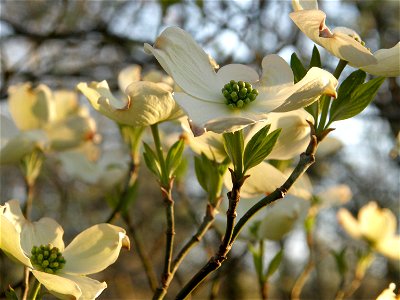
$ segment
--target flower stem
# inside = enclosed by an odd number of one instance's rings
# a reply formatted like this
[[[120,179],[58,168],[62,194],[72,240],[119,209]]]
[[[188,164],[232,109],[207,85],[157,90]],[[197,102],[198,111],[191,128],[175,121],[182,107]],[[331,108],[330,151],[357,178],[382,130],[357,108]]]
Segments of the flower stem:
[[[322,110],[321,115],[319,122],[317,132],[322,132],[325,128],[326,122],[328,115],[331,102],[331,97],[326,95],[325,95],[321,97]],[[348,62],[343,60],[340,60],[333,74],[336,79],[338,79],[346,66]]]
[[[41,288],[41,284],[38,280],[34,278],[33,284],[31,290],[30,289],[30,294],[28,299],[32,300],[36,300],[36,299],[38,296]]]
[[[169,182],[168,173],[166,169],[166,165],[163,153],[163,151],[158,128],[158,124],[153,124],[152,126],[151,124],[151,129],[155,146],[160,165],[161,169],[161,183],[164,188],[166,188],[169,184]]]

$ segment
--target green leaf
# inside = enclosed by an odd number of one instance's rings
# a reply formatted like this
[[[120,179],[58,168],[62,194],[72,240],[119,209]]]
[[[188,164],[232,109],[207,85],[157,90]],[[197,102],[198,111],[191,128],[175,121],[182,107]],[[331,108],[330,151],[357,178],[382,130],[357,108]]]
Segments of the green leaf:
[[[296,83],[299,81],[306,75],[307,71],[300,60],[297,56],[296,53],[293,53],[291,57],[290,65],[292,69],[294,76],[294,83]]]
[[[179,166],[181,162],[184,148],[184,141],[181,139],[172,145],[172,146],[169,150],[166,159],[166,166],[169,177],[172,177],[175,173],[176,170]]]
[[[266,278],[268,278],[274,274],[278,268],[282,260],[283,256],[283,249],[281,249],[274,257],[270,263],[267,270],[266,275],[265,273]]]
[[[235,170],[237,176],[240,177],[243,175],[243,155],[244,143],[243,132],[242,130],[238,130],[238,131],[226,133],[223,134],[225,150],[234,166],[234,170]]]
[[[262,278],[264,277],[263,272],[263,264],[262,253],[260,253],[260,250],[249,243],[248,246],[249,251],[251,252],[253,257],[253,261],[257,275],[258,278]]]
[[[332,255],[334,256],[337,268],[339,273],[342,277],[345,276],[346,273],[348,268],[345,256],[346,252],[346,248],[341,249],[343,250],[337,252],[333,250],[331,252]]]
[[[7,300],[18,300],[18,298],[16,294],[14,289],[10,286],[9,286],[8,290],[5,291],[5,295]]]
[[[353,89],[349,95],[349,91],[344,92],[344,97],[339,99],[334,100],[331,110],[331,114],[329,124],[335,121],[348,119],[355,116],[363,111],[370,103],[375,97],[381,85],[385,79],[384,77],[378,77],[358,86],[352,85]],[[334,103],[338,100],[339,100],[339,103]]]
[[[320,54],[316,45],[314,45],[312,53],[312,55],[309,66],[309,69],[313,67],[316,67],[321,68],[322,65],[321,62]]]
[[[162,178],[161,173],[161,169],[160,164],[156,155],[152,149],[145,143],[143,143],[145,150],[143,154],[146,165],[150,171],[154,174],[161,180]]]
[[[194,157],[195,173],[198,181],[201,187],[207,192],[208,192],[208,187],[207,180],[208,172],[212,172],[211,171],[208,164],[208,159],[206,160],[204,159],[205,155],[202,153],[200,157],[196,156]]]
[[[256,133],[251,139],[248,143],[244,152],[244,172],[253,167],[261,163],[271,152],[280,134],[281,130],[282,129],[278,129],[267,135],[268,131],[269,131],[270,125],[266,125],[266,126]]]

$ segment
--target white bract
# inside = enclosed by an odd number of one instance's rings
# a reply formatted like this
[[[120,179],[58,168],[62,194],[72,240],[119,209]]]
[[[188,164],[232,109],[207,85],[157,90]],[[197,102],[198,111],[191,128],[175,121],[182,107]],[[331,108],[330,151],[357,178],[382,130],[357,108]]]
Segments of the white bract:
[[[0,207],[0,249],[9,256],[29,268],[38,281],[46,287],[52,294],[61,299],[80,299],[84,300],[97,298],[108,285],[104,282],[100,282],[85,276],[100,272],[116,261],[122,248],[129,249],[130,243],[124,229],[110,224],[97,224],[81,232],[65,249],[62,237],[64,232],[62,228],[55,220],[48,218],[43,218],[36,222],[30,222],[24,218],[17,200],[10,200]],[[65,261],[63,266],[54,272],[49,272],[46,268],[44,262],[40,266],[34,262],[34,247],[39,247],[47,245],[61,253]],[[50,267],[52,259],[48,258],[46,265],[50,262]]]
[[[396,234],[397,221],[395,216],[389,209],[383,208],[384,209],[379,208],[376,202],[370,202],[361,208],[358,214],[358,219],[354,218],[349,211],[343,208],[338,211],[337,216],[339,222],[348,234],[354,238],[366,240],[372,248],[383,255],[393,259],[400,260],[400,236]]]
[[[267,55],[262,62],[262,73],[261,78],[255,70],[247,66],[239,64],[232,64],[224,66],[216,72],[210,61],[209,57],[187,32],[177,27],[170,27],[163,31],[156,41],[153,47],[145,43],[145,50],[155,56],[163,68],[184,92],[174,92],[174,98],[186,112],[193,124],[200,127],[206,131],[212,131],[219,133],[236,131],[267,118],[267,112],[284,112],[298,109],[311,104],[322,94],[336,95],[337,80],[330,73],[318,68],[311,68],[304,78],[295,85],[292,71],[287,63],[277,55]]]
[[[95,136],[96,128],[94,121],[83,108],[78,105],[77,96],[75,92],[61,90],[52,92],[46,85],[40,84],[34,89],[29,82],[9,87],[8,107],[13,120],[12,120],[1,114],[0,161],[1,164],[10,163],[16,163],[20,161],[22,157],[32,152],[36,149],[58,151],[77,147],[86,141],[90,140]]]
[[[290,17],[303,33],[314,42],[323,47],[332,54],[337,57],[348,62],[352,66],[363,70],[373,75],[391,77],[395,77],[400,75],[400,43],[389,49],[381,49],[372,54],[370,50],[366,47],[358,34],[354,30],[344,27],[340,27],[330,30],[325,24],[326,14],[318,8],[317,0],[292,0],[294,12],[290,13]]]
[[[396,287],[395,283],[390,283],[389,287],[383,291],[382,292],[376,299],[377,300],[397,300],[399,299],[394,292],[394,291],[396,288]]]

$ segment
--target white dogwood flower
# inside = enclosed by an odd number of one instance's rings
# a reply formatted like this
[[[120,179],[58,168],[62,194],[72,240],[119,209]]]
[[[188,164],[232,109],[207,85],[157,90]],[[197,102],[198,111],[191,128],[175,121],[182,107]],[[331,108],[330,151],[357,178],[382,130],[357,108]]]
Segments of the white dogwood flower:
[[[400,236],[396,234],[397,221],[395,216],[389,209],[383,208],[384,209],[379,208],[376,202],[370,202],[361,208],[358,214],[358,219],[354,218],[349,211],[343,208],[338,211],[337,216],[339,222],[350,236],[357,239],[362,239],[368,242],[370,246],[378,252],[390,258],[400,260]]]
[[[267,118],[266,114],[270,112],[284,112],[298,109],[314,102],[323,94],[336,95],[337,80],[328,72],[318,68],[311,68],[304,78],[294,85],[292,69],[279,55],[267,55],[262,62],[262,73],[261,78],[255,70],[247,66],[239,64],[232,64],[224,66],[216,72],[210,62],[209,57],[187,32],[177,27],[169,27],[157,39],[154,45],[145,44],[145,51],[153,54],[167,73],[173,78],[175,82],[184,92],[174,92],[174,98],[186,112],[193,123],[207,131],[212,131],[219,133],[236,131]]]
[[[348,62],[352,66],[363,70],[373,75],[389,77],[395,77],[400,75],[400,43],[389,49],[381,49],[372,54],[370,50],[365,45],[361,38],[354,30],[344,27],[340,27],[330,30],[325,24],[326,14],[318,8],[317,0],[292,0],[292,5],[295,11],[290,13],[290,17],[293,21],[305,35],[317,44],[323,47],[332,54],[337,57]]]
[[[62,228],[55,220],[48,218],[43,218],[36,222],[30,222],[24,218],[17,200],[10,200],[0,207],[0,250],[29,268],[38,281],[48,289],[50,293],[61,299],[95,299],[107,287],[107,283],[98,281],[85,276],[100,272],[116,261],[122,248],[129,249],[130,243],[124,229],[110,224],[101,224],[95,225],[85,230],[75,237],[66,248],[62,238],[64,232]]]

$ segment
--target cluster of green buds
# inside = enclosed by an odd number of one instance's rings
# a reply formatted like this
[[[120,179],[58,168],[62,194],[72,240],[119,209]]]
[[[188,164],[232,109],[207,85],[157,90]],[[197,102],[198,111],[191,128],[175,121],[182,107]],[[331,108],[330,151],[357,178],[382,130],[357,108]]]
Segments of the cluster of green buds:
[[[229,83],[225,84],[222,90],[222,93],[227,101],[226,100],[226,104],[230,107],[234,109],[243,107],[247,104],[255,100],[258,95],[258,90],[253,88],[251,84],[247,82],[241,81],[237,81],[231,80]]]
[[[33,266],[39,270],[48,273],[53,274],[64,267],[66,261],[57,247],[54,247],[50,244],[46,245],[34,246],[31,251],[31,256],[30,260],[31,260]]]

